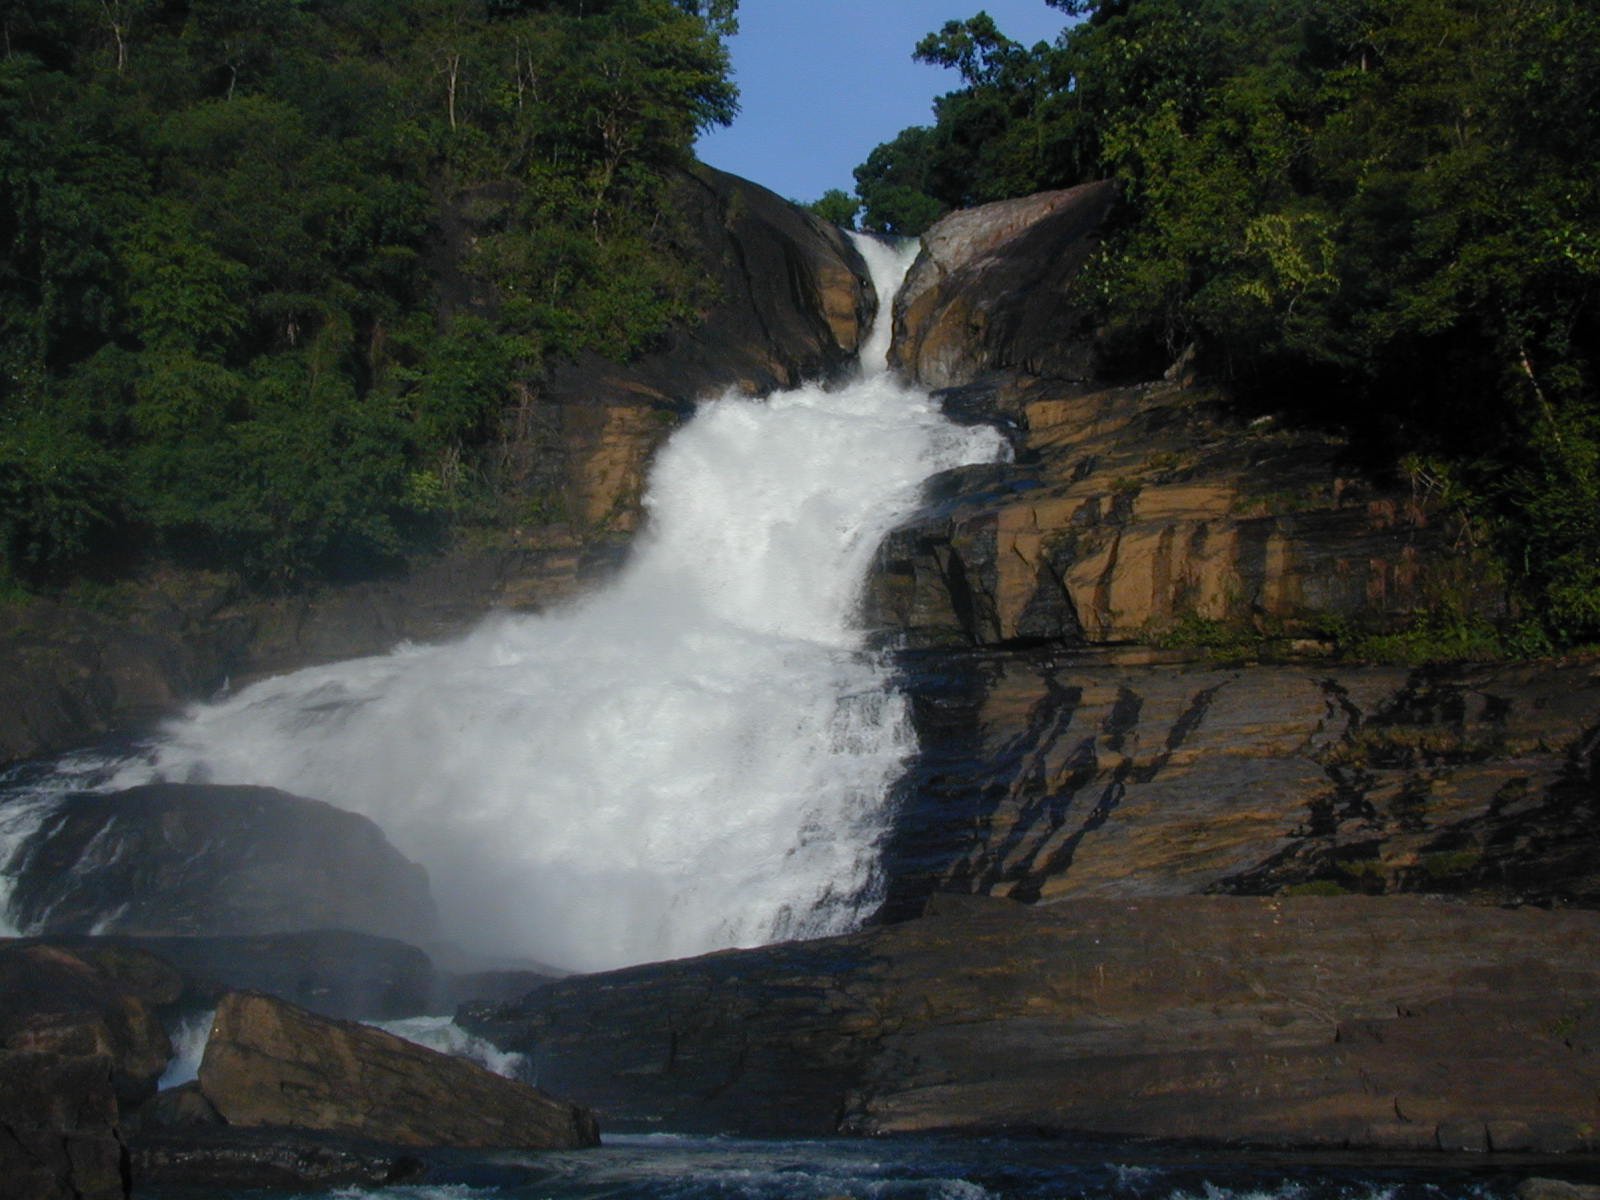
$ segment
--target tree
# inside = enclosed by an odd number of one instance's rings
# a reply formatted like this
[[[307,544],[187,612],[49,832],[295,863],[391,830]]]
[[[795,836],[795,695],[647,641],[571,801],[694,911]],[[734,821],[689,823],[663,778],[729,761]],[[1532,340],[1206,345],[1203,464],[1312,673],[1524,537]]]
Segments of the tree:
[[[848,230],[855,230],[856,215],[860,210],[860,202],[853,196],[840,189],[829,189],[818,199],[804,206],[815,215],[827,222]]]

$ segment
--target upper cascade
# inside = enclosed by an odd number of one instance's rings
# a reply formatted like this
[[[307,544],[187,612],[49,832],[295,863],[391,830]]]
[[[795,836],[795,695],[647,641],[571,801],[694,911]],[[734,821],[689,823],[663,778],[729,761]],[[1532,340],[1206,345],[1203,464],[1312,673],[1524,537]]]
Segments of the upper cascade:
[[[881,303],[859,380],[839,388],[810,385],[754,400],[733,393],[705,402],[658,454],[646,496],[649,521],[626,567],[609,586],[558,612],[496,616],[462,639],[292,672],[192,709],[125,762],[86,764],[98,787],[121,788],[155,780],[261,784],[328,801],[372,818],[403,853],[427,867],[440,908],[440,934],[462,946],[589,970],[849,929],[875,907],[886,794],[915,747],[904,704],[885,663],[862,650],[858,595],[878,542],[918,506],[923,480],[939,470],[996,458],[1002,443],[992,431],[950,424],[926,395],[900,385],[883,367],[893,294],[911,254],[862,238]]]

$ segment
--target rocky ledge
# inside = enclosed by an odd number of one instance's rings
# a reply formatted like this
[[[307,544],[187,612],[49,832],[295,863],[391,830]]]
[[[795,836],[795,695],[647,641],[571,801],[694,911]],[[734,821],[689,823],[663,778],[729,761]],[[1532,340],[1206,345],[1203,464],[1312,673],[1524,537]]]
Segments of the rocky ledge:
[[[742,1134],[940,1131],[1092,1132],[1265,1146],[1556,1152],[1596,1150],[1600,967],[1594,956],[1600,913],[1501,910],[1406,898],[1185,898],[1019,905],[997,900],[940,901],[936,915],[848,937],[722,954],[547,984],[513,1006],[472,1011],[463,1020],[497,1042],[539,1056],[542,1080],[597,1110],[608,1126],[710,1130]]]

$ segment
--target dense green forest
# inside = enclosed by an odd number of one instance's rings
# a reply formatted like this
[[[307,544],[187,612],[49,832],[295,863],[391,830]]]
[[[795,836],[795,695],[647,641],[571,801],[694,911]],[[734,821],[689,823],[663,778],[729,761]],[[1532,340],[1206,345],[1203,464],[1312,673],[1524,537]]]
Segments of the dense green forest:
[[[737,105],[723,39],[734,30],[735,0],[8,0],[0,9],[0,588],[38,587],[159,557],[225,569],[259,585],[281,586],[391,566],[483,499],[473,451],[493,438],[512,383],[537,379],[543,363],[586,348],[625,357],[698,305],[700,284],[677,249],[665,182],[701,129],[731,120]],[[474,235],[452,246],[446,232],[466,220]]]
[[[914,234],[951,208],[1109,177],[1122,181],[1124,204],[1081,295],[1103,326],[1112,360],[1143,371],[1191,350],[1201,369],[1245,402],[1349,430],[1361,448],[1461,521],[1462,542],[1495,549],[1524,632],[1562,642],[1600,637],[1600,8],[1579,0],[1047,0],[1076,22],[1052,45],[1011,42],[986,15],[947,24],[915,47],[917,59],[958,71],[962,86],[937,101],[933,125],[904,130],[857,169],[859,200],[867,227]],[[857,198],[831,194],[827,211],[848,218]]]

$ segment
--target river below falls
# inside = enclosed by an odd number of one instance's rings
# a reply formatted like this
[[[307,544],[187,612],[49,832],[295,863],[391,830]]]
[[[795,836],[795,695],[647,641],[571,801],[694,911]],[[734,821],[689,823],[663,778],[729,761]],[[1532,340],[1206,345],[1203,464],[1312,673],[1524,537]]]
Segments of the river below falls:
[[[337,1200],[563,1200],[575,1198],[698,1200],[714,1197],[765,1200],[832,1200],[838,1198],[912,1200],[1404,1200],[1510,1200],[1518,1183],[1540,1172],[1505,1158],[1476,1160],[1417,1157],[1380,1164],[1360,1155],[1293,1156],[1156,1148],[1141,1144],[986,1138],[958,1140],[924,1138],[788,1140],[705,1138],[661,1134],[608,1137],[600,1149],[503,1156],[436,1165],[433,1182],[402,1186],[335,1189]],[[199,1193],[178,1189],[141,1192],[158,1200],[196,1200]],[[301,1193],[233,1192],[253,1200],[301,1195]]]

